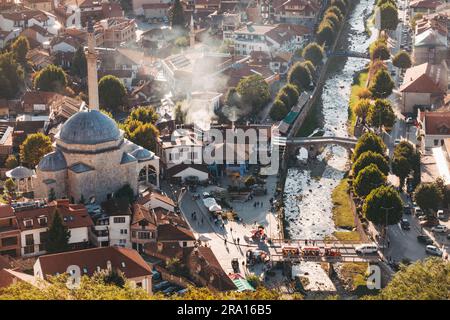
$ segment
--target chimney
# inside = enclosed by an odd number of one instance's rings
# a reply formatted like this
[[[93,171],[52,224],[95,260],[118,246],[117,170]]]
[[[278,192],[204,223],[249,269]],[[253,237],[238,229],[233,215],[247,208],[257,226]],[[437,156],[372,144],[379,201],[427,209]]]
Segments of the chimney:
[[[108,260],[107,263],[107,270],[110,271],[112,270],[112,265],[110,260]]]

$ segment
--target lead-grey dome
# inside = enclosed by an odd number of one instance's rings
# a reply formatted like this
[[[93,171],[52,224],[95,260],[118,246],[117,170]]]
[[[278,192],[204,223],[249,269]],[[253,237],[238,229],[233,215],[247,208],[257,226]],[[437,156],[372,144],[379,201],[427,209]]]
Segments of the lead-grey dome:
[[[93,145],[118,140],[120,137],[120,131],[115,121],[108,116],[96,110],[79,112],[69,118],[62,127],[60,134],[60,139],[67,144],[84,144]]]
[[[42,171],[57,171],[62,170],[67,168],[67,164],[65,159],[64,156],[60,150],[55,151],[45,155],[41,160],[38,165],[38,168]]]
[[[131,155],[137,159],[138,160],[146,160],[151,159],[154,157],[154,153],[144,148],[140,147],[131,152]]]
[[[24,179],[29,178],[33,175],[33,171],[27,168],[22,166],[19,166],[15,168],[6,172],[6,176],[13,179]]]

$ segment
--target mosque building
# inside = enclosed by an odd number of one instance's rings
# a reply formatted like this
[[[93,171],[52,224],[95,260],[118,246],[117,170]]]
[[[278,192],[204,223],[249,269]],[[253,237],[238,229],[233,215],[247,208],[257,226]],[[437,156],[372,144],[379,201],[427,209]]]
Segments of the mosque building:
[[[139,146],[124,138],[124,132],[118,128],[117,123],[99,110],[99,105],[97,71],[97,55],[95,49],[95,40],[93,27],[89,23],[88,30],[88,47],[87,52],[89,109],[81,110],[69,118],[55,137],[54,151],[44,156],[36,167],[36,174],[33,178],[34,193],[36,198],[47,198],[52,188],[56,198],[67,198],[76,203],[83,199],[90,203],[100,203],[112,197],[114,192],[128,183],[137,195],[140,182],[149,183],[152,178],[152,183],[159,187],[159,159],[154,153]]]

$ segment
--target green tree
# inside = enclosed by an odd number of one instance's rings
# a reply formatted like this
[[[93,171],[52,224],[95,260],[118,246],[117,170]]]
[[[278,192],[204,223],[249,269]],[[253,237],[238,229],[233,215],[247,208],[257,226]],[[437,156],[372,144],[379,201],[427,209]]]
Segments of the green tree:
[[[382,139],[373,133],[369,132],[361,136],[358,141],[354,150],[353,157],[352,156],[353,161],[354,161],[359,158],[359,156],[363,153],[367,151],[370,151],[384,155],[386,151],[386,146],[382,140],[380,140]]]
[[[76,51],[72,59],[71,70],[72,74],[77,76],[80,78],[85,78],[87,75],[87,60],[85,54],[84,49],[81,45]]]
[[[180,0],[174,0],[172,5],[169,10],[169,19],[171,27],[178,27],[185,28],[186,24],[185,16],[184,15],[184,11]]]
[[[272,120],[277,121],[281,121],[287,115],[289,111],[284,102],[278,99],[276,100],[275,100],[272,106],[269,114]]]
[[[29,43],[27,38],[23,36],[19,36],[12,44],[11,49],[14,56],[15,60],[21,64],[24,69],[25,69],[27,65],[27,61],[26,56],[30,48]]]
[[[411,56],[405,51],[399,51],[394,57],[392,61],[394,66],[401,69],[407,69],[411,67],[412,65]]]
[[[240,95],[242,104],[247,106],[251,106],[254,111],[258,111],[265,107],[270,100],[270,94],[269,87],[262,76],[258,75],[253,75],[242,78],[239,82],[236,88],[236,92]]]
[[[126,89],[122,81],[116,77],[111,75],[106,75],[100,79],[98,88],[99,92],[100,103],[104,106],[109,110],[114,111],[118,111],[119,107],[123,105],[126,94]]]
[[[20,158],[22,162],[34,167],[37,165],[44,155],[52,151],[53,150],[50,138],[42,133],[37,133],[35,134],[29,134],[25,140],[20,147]]]
[[[370,100],[368,99],[360,99],[354,108],[354,111],[356,115],[364,121],[366,120],[368,114],[372,104]]]
[[[336,13],[329,11],[328,10],[324,16],[323,20],[329,21],[335,28],[338,28],[340,26],[341,22],[341,21]]]
[[[443,199],[443,195],[441,191],[438,186],[434,183],[421,183],[416,187],[414,194],[414,198],[419,207],[423,210],[428,214],[430,214],[430,211],[437,211],[441,204]]]
[[[389,2],[385,3],[379,7],[381,20],[381,30],[396,30],[399,22],[398,15],[398,10],[396,6],[391,3],[393,2]]]
[[[442,259],[438,258],[429,258],[424,261],[418,260],[414,263],[408,266],[402,266],[400,271],[396,272],[393,278],[386,287],[382,289],[378,295],[364,298],[373,300],[377,299],[384,300],[450,300],[450,264]]]
[[[81,277],[79,288],[71,289],[66,285],[69,278],[68,273],[48,278],[45,286],[36,287],[24,281],[20,281],[8,287],[0,289],[0,300],[91,300],[148,300],[151,298],[146,291],[141,288],[135,288],[128,280],[122,288],[112,284],[106,283],[102,276],[94,276],[90,278],[85,275]]]
[[[105,270],[96,271],[92,277],[92,281],[99,283],[103,283],[107,285],[113,285],[120,288],[125,288],[126,284],[127,284],[127,280],[123,272],[119,270],[115,270],[113,269],[109,270],[105,269]]]
[[[142,122],[144,124],[148,123],[155,124],[156,124],[157,121],[159,117],[154,108],[152,107],[147,107],[139,106],[141,107],[134,108],[131,112],[129,116],[127,117],[126,122],[128,121],[135,120]]]
[[[12,154],[10,154],[5,161],[5,167],[9,169],[12,169],[18,166],[19,164],[16,156]]]
[[[69,250],[69,241],[71,233],[67,226],[63,225],[63,222],[60,214],[57,209],[54,213],[52,221],[47,233],[45,241],[45,250],[49,253],[56,253],[63,252]]]
[[[390,52],[386,44],[382,42],[376,41],[372,47],[371,45],[370,51],[371,59],[374,60],[378,59],[381,60],[386,60],[390,59]]]
[[[177,102],[174,112],[175,119],[175,123],[180,124],[185,124],[186,122],[187,112],[184,110],[181,102]]]
[[[141,146],[146,149],[154,151],[156,150],[156,142],[158,135],[159,137],[159,132],[157,128],[153,124],[149,123],[141,124],[136,129],[130,132],[129,136],[129,140],[136,144]]]
[[[55,65],[49,65],[36,73],[34,80],[34,88],[42,91],[59,92],[63,92],[67,85],[67,79],[66,74],[62,68]]]
[[[367,121],[371,127],[391,127],[395,124],[396,117],[391,104],[388,100],[384,99],[377,99],[374,104],[371,105],[367,116]]]
[[[133,190],[129,184],[126,184],[123,186],[118,190],[114,193],[114,198],[118,199],[125,198],[129,201],[130,204],[134,201],[135,197],[134,191]]]
[[[437,187],[441,192],[443,196],[442,206],[447,209],[450,204],[450,188],[447,187],[445,182],[443,178],[440,177],[436,179],[435,183]]]
[[[315,42],[311,42],[313,43],[310,43],[304,48],[303,53],[303,58],[312,62],[314,66],[320,65],[324,57],[324,52],[322,47]]]
[[[371,93],[374,98],[379,98],[383,99],[389,97],[395,85],[391,77],[387,71],[383,68],[378,71],[375,75],[371,85],[370,85],[369,89]]]
[[[392,161],[392,171],[399,179],[400,184],[400,188],[403,189],[404,184],[405,180],[408,176],[410,174],[411,170],[410,162],[405,157],[401,156],[394,156],[393,160]]]
[[[332,24],[327,20],[325,20],[320,24],[316,35],[318,43],[323,46],[323,45],[330,46],[332,45],[335,38],[335,36]]]
[[[325,15],[325,16],[330,13],[331,13],[335,14],[338,18],[340,22],[343,20],[344,16],[342,11],[336,6],[331,6],[326,10]]]
[[[368,166],[372,164],[376,165],[383,174],[387,176],[389,172],[389,165],[387,160],[382,154],[370,151],[366,151],[361,154],[356,160],[353,164],[352,169],[354,178],[356,177],[361,170]]]
[[[9,178],[5,181],[4,186],[4,197],[8,199],[9,200],[13,200],[11,199],[15,198],[16,192],[16,184],[13,179]]]
[[[380,186],[369,193],[364,202],[363,207],[363,213],[366,218],[375,224],[383,226],[397,224],[400,220],[403,213],[403,204],[399,194],[393,187],[387,186]]]
[[[244,181],[244,184],[248,187],[250,187],[256,184],[257,182],[255,177],[253,176],[247,176]]]
[[[412,30],[415,30],[416,24],[416,22],[422,19],[423,18],[423,14],[421,13],[416,13],[410,21],[410,26]]]
[[[177,40],[176,38],[174,44],[178,47],[182,48],[190,46],[189,45],[189,39],[187,37],[183,36],[182,37],[178,37]]]
[[[299,92],[296,86],[288,83],[280,89],[280,93],[281,92],[287,95],[289,99],[289,103],[288,106],[291,107],[297,104],[299,97]]]
[[[385,184],[386,182],[386,177],[378,168],[375,164],[371,164],[361,170],[360,170],[357,176],[353,185],[355,193],[361,198],[365,198],[373,190]]]
[[[10,99],[15,98],[19,94],[24,83],[24,71],[18,62],[14,59],[13,54],[9,52],[9,53],[0,54],[0,98],[6,99]]]
[[[288,82],[291,84],[295,85],[299,92],[305,90],[309,90],[311,85],[312,80],[312,76],[310,71],[307,66],[303,63],[299,62],[296,62],[291,68],[288,75]]]

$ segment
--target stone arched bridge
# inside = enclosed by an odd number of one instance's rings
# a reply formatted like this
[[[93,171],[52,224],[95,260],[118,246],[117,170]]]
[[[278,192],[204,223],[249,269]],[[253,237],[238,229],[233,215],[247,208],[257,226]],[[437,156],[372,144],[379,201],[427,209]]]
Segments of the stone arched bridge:
[[[315,157],[326,145],[338,145],[350,150],[355,147],[358,140],[354,137],[295,137],[291,138],[287,138],[284,143],[289,154],[292,155],[297,155],[300,148],[304,148],[308,150],[308,152],[311,157]]]

